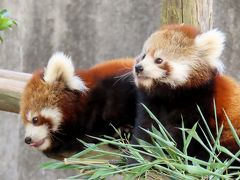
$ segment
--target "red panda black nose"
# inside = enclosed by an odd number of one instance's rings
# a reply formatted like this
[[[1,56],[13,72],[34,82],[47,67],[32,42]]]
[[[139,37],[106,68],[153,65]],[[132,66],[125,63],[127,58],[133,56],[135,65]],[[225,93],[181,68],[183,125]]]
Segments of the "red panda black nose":
[[[144,69],[143,69],[142,65],[135,65],[135,70],[137,74],[141,73]]]
[[[32,140],[30,137],[26,137],[25,139],[25,143],[28,144],[29,144],[33,141]]]

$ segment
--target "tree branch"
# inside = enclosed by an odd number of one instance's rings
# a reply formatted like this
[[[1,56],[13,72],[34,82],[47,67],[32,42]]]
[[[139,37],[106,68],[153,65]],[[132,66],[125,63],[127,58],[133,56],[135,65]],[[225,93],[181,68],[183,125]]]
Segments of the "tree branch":
[[[5,70],[0,70],[0,110],[17,113],[19,112],[19,104],[21,93],[22,93],[28,79],[29,80],[31,76],[31,74],[17,72]]]

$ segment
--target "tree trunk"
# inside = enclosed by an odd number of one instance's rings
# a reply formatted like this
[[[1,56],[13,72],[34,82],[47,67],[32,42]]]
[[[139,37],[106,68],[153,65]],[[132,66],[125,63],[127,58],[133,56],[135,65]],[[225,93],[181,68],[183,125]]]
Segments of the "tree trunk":
[[[161,25],[168,24],[182,23],[186,24],[193,25],[197,27],[202,31],[206,31],[212,28],[213,20],[212,18],[213,14],[212,10],[213,0],[163,0],[163,4],[161,14]]]

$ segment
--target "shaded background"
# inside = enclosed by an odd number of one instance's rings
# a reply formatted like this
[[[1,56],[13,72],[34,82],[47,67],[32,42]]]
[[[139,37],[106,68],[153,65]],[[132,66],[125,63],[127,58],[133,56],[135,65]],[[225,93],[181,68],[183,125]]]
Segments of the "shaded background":
[[[134,57],[139,53],[144,42],[149,35],[159,27],[160,21],[161,0],[61,0],[40,0],[42,1],[26,0],[17,1],[11,0],[0,0],[0,9],[6,8],[11,12],[11,16],[17,20],[18,26],[11,31],[6,32],[4,36],[4,43],[0,45],[0,68],[31,73],[34,69],[46,66],[49,57],[56,51],[63,51],[72,56],[74,63],[77,67],[85,68],[103,60],[124,57]],[[42,179],[49,180],[67,177],[70,172],[65,172],[61,170],[50,171],[42,170],[39,165],[50,160],[38,152],[28,147],[23,143],[24,131],[20,119],[17,115],[0,111],[0,180],[26,180]],[[214,26],[226,33],[227,38],[226,47],[222,56],[226,66],[226,73],[232,75],[240,81],[240,75],[237,70],[240,69],[240,32],[240,4],[238,0],[214,0],[213,9]]]

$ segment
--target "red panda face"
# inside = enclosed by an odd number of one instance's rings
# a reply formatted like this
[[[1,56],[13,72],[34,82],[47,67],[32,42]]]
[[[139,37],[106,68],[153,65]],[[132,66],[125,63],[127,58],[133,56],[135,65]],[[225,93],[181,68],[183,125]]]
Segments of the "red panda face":
[[[53,146],[53,140],[55,137],[55,133],[58,133],[61,129],[62,124],[66,115],[66,105],[61,102],[69,102],[65,99],[66,97],[66,91],[69,93],[70,90],[76,90],[81,93],[87,89],[84,84],[82,80],[78,77],[74,75],[74,70],[70,59],[62,54],[61,53],[57,53],[50,59],[47,67],[44,72],[40,71],[33,74],[33,76],[26,86],[22,95],[21,100],[20,112],[25,126],[25,142],[31,146],[36,148],[41,151],[45,151],[49,149]]]
[[[26,87],[21,100],[21,110],[22,118],[24,122],[26,130],[25,137],[25,142],[31,146],[43,151],[47,149],[51,146],[51,137],[52,133],[56,132],[61,124],[63,116],[61,109],[58,104],[61,96],[61,90],[63,90],[63,84],[58,84],[50,85],[44,81],[39,73],[35,74]]]
[[[218,59],[223,48],[224,35],[221,32],[214,30],[201,34],[191,27],[182,25],[178,25],[173,28],[165,28],[152,34],[145,43],[141,55],[136,59],[136,63],[134,69],[134,74],[136,85],[144,88],[149,89],[154,85],[161,83],[163,83],[175,88],[182,86],[197,86],[205,82],[211,78],[214,71],[222,71],[222,64]]]
[[[42,151],[46,150],[47,149],[51,146],[51,139],[52,133],[57,131],[62,119],[62,115],[59,109],[57,108],[44,108],[46,109],[42,109],[39,113],[33,113],[30,111],[28,112],[27,117],[26,129],[25,140],[26,143],[33,147],[35,147]]]

